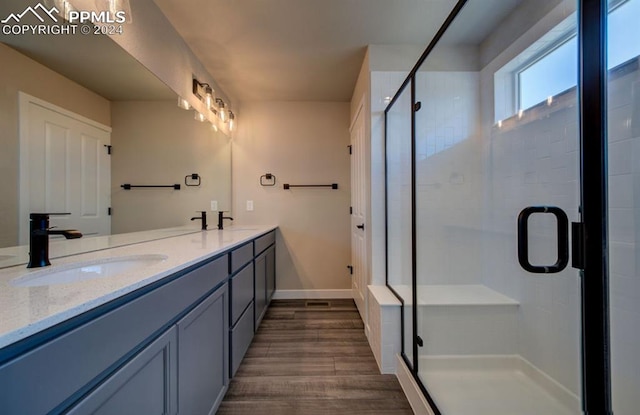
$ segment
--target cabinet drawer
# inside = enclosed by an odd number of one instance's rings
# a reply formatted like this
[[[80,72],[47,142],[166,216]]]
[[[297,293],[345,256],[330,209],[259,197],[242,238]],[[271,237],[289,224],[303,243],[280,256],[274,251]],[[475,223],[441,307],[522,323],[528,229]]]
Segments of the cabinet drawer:
[[[253,241],[246,244],[231,251],[231,272],[232,274],[239,270],[246,264],[253,259]]]
[[[242,269],[239,273],[232,277],[230,281],[231,291],[231,324],[234,325],[248,305],[253,300],[254,294],[254,267],[253,263],[249,263],[246,267]]]
[[[257,255],[264,251],[266,248],[275,243],[275,231],[272,231],[267,234],[260,237],[255,240],[255,254]]]
[[[231,331],[230,336],[230,362],[230,376],[233,377],[237,371],[247,350],[253,338],[254,332],[254,313],[253,302],[245,311]]]

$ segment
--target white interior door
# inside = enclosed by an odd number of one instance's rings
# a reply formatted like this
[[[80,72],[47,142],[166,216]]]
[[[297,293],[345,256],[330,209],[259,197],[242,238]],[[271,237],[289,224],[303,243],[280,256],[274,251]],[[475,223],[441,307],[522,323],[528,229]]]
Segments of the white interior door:
[[[51,217],[50,224],[63,229],[77,229],[85,235],[101,235],[110,234],[111,223],[108,211],[110,204],[110,160],[107,147],[110,143],[110,128],[71,112],[26,94],[20,92],[20,200],[19,204],[20,218],[20,244],[28,244],[29,212],[50,213],[70,213],[70,215]]]
[[[361,315],[366,322],[366,309],[367,271],[366,230],[367,223],[366,218],[365,158],[365,125],[364,112],[361,106],[352,125],[351,132],[351,205],[352,209],[351,222],[351,240],[353,273],[352,278],[352,291],[354,299]]]

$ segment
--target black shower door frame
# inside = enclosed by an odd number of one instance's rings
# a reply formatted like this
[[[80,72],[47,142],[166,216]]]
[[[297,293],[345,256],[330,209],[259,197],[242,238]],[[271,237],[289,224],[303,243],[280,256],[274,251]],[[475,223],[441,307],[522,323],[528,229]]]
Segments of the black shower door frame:
[[[607,164],[607,77],[606,44],[608,0],[578,0],[578,26],[579,70],[578,74],[579,116],[581,225],[584,236],[579,253],[584,260],[580,263],[582,322],[582,404],[584,414],[612,415],[610,354],[609,297],[608,197]],[[416,220],[415,161],[415,77],[418,70],[464,6],[468,0],[459,0],[388,105],[385,111],[385,125],[387,125],[388,112],[406,88],[410,88],[412,105],[411,114],[411,156],[412,284],[412,305],[417,304]],[[401,356],[436,414],[440,412],[418,375],[417,307],[412,306],[413,340],[409,356],[403,342]],[[404,340],[404,320],[401,316],[401,335]],[[387,184],[385,188],[385,204],[387,200]],[[389,284],[387,267],[387,286],[393,290]],[[388,134],[385,130],[385,149]],[[388,217],[384,226],[388,228]],[[385,178],[387,167],[385,158]],[[403,299],[397,296],[404,305]],[[388,240],[386,250],[388,256]]]

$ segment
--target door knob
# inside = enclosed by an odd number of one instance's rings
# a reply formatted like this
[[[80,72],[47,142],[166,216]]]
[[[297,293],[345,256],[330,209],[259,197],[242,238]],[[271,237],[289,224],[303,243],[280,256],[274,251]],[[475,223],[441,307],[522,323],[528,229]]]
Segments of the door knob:
[[[554,273],[558,273],[565,269],[569,261],[568,224],[568,218],[565,212],[560,208],[553,206],[532,206],[526,208],[521,211],[518,217],[518,259],[522,268],[532,273],[543,273],[547,274]],[[528,219],[534,213],[549,213],[555,215],[557,222],[557,259],[556,264],[539,266],[533,265],[529,262],[528,233]]]
[[[365,225],[363,224],[355,226],[359,229],[365,230],[364,229]]]

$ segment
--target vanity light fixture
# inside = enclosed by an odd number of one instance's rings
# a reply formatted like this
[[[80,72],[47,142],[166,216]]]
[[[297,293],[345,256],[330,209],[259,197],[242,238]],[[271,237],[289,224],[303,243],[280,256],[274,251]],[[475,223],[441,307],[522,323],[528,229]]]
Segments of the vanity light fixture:
[[[225,124],[228,120],[227,110],[225,109],[225,105],[224,101],[220,98],[216,98],[215,102],[217,103],[218,107],[218,113],[220,120]]]
[[[199,112],[196,110],[195,112],[194,119],[200,122],[203,122],[207,120],[207,117],[203,114]]]
[[[191,109],[191,106],[187,100],[181,97],[178,97],[178,107],[182,109],[187,110]]]

